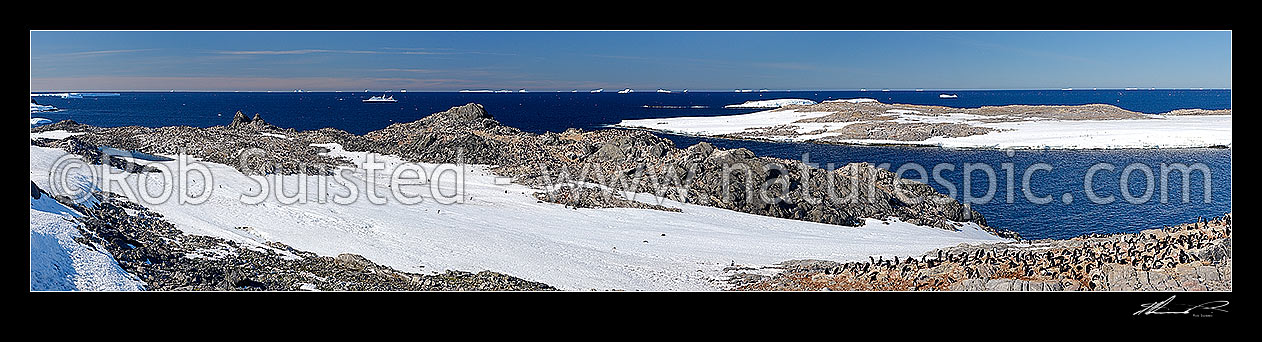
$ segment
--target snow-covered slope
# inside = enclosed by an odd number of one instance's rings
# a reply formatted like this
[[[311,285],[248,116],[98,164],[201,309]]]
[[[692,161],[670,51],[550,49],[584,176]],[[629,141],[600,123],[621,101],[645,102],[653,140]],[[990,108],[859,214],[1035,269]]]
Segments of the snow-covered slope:
[[[78,228],[80,224],[72,220],[80,214],[45,194],[36,199],[32,196],[30,200],[30,291],[64,291],[77,290],[100,291],[126,291],[143,290],[144,284],[119,266],[110,253],[104,249],[93,244],[86,244]]]
[[[968,148],[1016,148],[1095,149],[1133,148],[1188,148],[1232,145],[1232,115],[1164,116],[1153,115],[1149,119],[1129,120],[1045,120],[1012,122],[978,123],[977,126],[993,128],[998,130],[987,134],[951,138],[934,137],[920,143],[945,147]],[[845,140],[844,142],[863,144],[900,143],[895,141],[865,140]]]
[[[755,215],[663,200],[663,205],[681,208],[682,212],[622,208],[604,209],[575,209],[559,204],[538,201],[530,195],[537,190],[498,179],[483,166],[467,165],[464,203],[441,204],[420,186],[397,189],[408,195],[423,195],[421,204],[402,204],[389,195],[388,175],[378,171],[374,192],[390,198],[383,204],[373,204],[363,187],[352,204],[318,203],[314,195],[305,203],[282,204],[275,189],[261,204],[246,204],[240,199],[260,190],[254,180],[226,165],[206,163],[215,178],[209,199],[199,205],[181,204],[173,198],[163,203],[140,203],[159,213],[186,233],[221,237],[264,248],[263,241],[276,241],[323,255],[355,253],[379,263],[410,272],[492,270],[570,290],[713,290],[726,288],[724,267],[732,265],[762,266],[793,259],[864,260],[873,255],[898,256],[918,255],[938,247],[1002,240],[968,224],[956,232],[898,222],[870,220],[863,227],[847,227]],[[42,186],[48,182],[47,169],[64,151],[34,146],[30,150],[32,179]],[[313,194],[318,187],[319,177],[276,176],[289,197],[302,181]],[[349,152],[334,144],[326,144],[333,153],[363,164],[365,153]],[[206,182],[193,172],[189,186],[197,194]],[[367,171],[357,166],[349,177],[362,185]],[[328,192],[339,197],[350,193],[337,183],[331,183]],[[452,173],[448,173],[441,193],[453,194]],[[388,155],[377,159],[393,166],[403,161]],[[125,181],[137,185],[141,177],[132,173]],[[636,200],[656,201],[651,195],[637,194]],[[155,176],[145,181],[156,186],[162,182]],[[160,161],[153,164],[175,165],[177,161]],[[423,164],[429,174],[437,165]]]

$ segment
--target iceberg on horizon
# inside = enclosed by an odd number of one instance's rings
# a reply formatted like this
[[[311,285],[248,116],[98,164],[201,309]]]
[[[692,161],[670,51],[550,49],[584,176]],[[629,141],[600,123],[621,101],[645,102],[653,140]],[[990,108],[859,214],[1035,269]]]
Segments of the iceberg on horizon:
[[[724,106],[724,108],[777,108],[790,105],[812,105],[818,103],[814,101],[806,99],[791,99],[782,99],[764,100],[748,101],[741,104],[736,104]]]
[[[35,102],[31,99],[30,106],[30,113],[55,111],[59,109],[55,107],[50,105],[42,105]]]

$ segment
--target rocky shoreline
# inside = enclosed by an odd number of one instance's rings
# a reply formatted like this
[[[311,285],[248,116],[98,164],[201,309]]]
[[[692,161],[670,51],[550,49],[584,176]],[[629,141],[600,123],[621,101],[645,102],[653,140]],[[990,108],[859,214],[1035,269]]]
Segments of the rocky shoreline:
[[[729,280],[745,291],[1047,291],[1230,291],[1232,287],[1231,238],[1233,216],[1229,213],[1224,216],[1172,227],[1146,230],[1139,233],[1084,236],[1066,240],[1045,240],[977,245],[964,245],[940,249],[917,256],[844,263],[815,260],[795,260],[785,262],[775,267],[780,272],[772,276],[737,271]]]

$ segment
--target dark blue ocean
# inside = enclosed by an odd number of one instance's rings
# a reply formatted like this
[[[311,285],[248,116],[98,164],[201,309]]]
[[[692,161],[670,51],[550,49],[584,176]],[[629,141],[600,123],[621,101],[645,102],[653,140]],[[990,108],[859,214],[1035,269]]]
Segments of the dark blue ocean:
[[[958,99],[940,99],[937,91],[807,91],[747,93],[724,92],[658,93],[447,93],[422,92],[391,93],[398,102],[369,104],[360,101],[376,93],[164,93],[160,92],[122,93],[118,96],[77,98],[33,97],[37,103],[56,106],[60,111],[32,114],[57,121],[67,119],[99,126],[159,126],[182,125],[204,127],[227,124],[237,110],[252,115],[257,113],[274,125],[304,130],[332,127],[361,134],[399,122],[408,122],[464,103],[477,102],[504,124],[537,133],[571,128],[598,129],[625,119],[743,114],[756,110],[723,109],[724,105],[759,99],[803,98],[817,101],[848,98],[873,98],[883,102],[968,107],[1013,104],[1069,105],[1103,103],[1145,113],[1159,113],[1182,108],[1231,109],[1231,90],[1003,90],[999,91],[951,91]],[[1215,216],[1231,211],[1231,149],[1168,149],[1015,151],[953,150],[924,147],[870,147],[718,140],[662,134],[682,148],[703,140],[724,148],[747,147],[759,155],[801,160],[807,154],[811,163],[843,165],[851,162],[888,163],[891,171],[913,162],[931,173],[935,166],[944,163],[953,167],[940,173],[943,182],[911,170],[902,175],[906,178],[924,178],[939,191],[964,198],[963,163],[986,164],[995,171],[997,185],[991,200],[974,206],[992,226],[1014,230],[1028,238],[1065,238],[1091,233],[1129,232],[1194,221],[1198,216]],[[1208,169],[1210,201],[1204,202],[1206,176],[1200,171],[1189,172],[1189,187],[1184,188],[1182,172],[1169,173],[1165,203],[1161,203],[1161,166],[1175,163]],[[1106,204],[1097,204],[1087,198],[1085,178],[1088,169],[1102,162],[1115,166],[1095,173],[1089,190],[1099,197],[1114,199]],[[970,180],[972,198],[986,197],[989,179],[983,171],[974,171]],[[1029,166],[1046,162],[1052,169],[1033,172],[1029,189],[1022,189],[1021,178]],[[1134,170],[1127,177],[1130,193],[1122,194],[1122,171],[1130,164]],[[1012,192],[1008,187],[1007,167],[1014,170]],[[1153,175],[1151,184],[1144,169]]]

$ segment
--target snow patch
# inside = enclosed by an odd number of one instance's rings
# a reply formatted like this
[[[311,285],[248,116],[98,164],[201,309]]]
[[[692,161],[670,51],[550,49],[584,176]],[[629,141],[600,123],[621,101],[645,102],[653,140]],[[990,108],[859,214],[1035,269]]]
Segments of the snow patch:
[[[32,101],[30,104],[30,113],[43,112],[54,111],[59,110],[55,107],[50,105],[44,105],[38,104]]]
[[[34,133],[30,133],[30,138],[35,139],[39,138],[46,139],[59,140],[67,138],[72,136],[84,134],[83,132],[70,132],[63,130],[53,130],[51,131],[47,131]]]
[[[121,268],[110,253],[103,248],[91,243],[86,244],[78,241],[86,241],[79,230],[80,224],[73,219],[82,215],[72,209],[58,202],[48,195],[43,195],[38,199],[30,197],[30,291],[71,291],[75,290],[98,291],[136,291],[144,289],[144,283]]]

